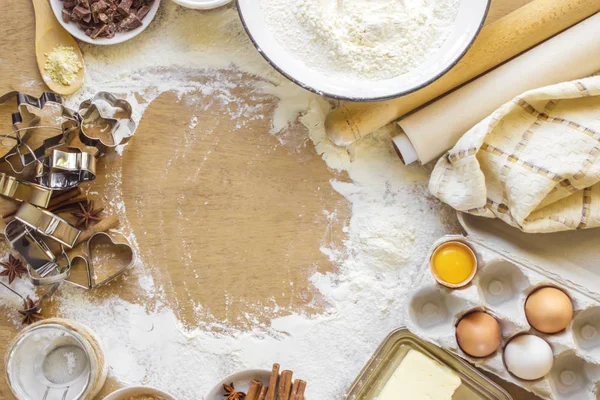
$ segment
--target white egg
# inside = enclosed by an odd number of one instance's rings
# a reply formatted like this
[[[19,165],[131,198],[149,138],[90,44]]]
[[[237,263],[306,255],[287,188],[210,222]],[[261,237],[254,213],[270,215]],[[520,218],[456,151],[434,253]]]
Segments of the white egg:
[[[507,344],[504,350],[504,359],[507,369],[514,375],[519,378],[526,380],[535,380],[543,377],[551,370],[554,358],[552,349],[546,341],[539,337],[534,335],[527,334],[515,337]]]

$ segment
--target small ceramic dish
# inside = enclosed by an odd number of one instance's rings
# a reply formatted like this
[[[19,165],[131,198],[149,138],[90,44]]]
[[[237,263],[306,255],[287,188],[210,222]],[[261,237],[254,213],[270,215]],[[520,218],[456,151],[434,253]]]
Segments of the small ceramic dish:
[[[154,0],[154,1],[147,15],[142,20],[142,25],[139,27],[130,31],[117,33],[113,38],[99,38],[93,39],[85,34],[85,32],[75,23],[71,22],[65,23],[62,17],[63,4],[61,0],[49,0],[53,11],[60,24],[73,36],[77,39],[89,43],[99,45],[109,45],[121,43],[131,39],[139,34],[146,29],[155,17],[160,5],[160,0]]]
[[[275,69],[300,86],[315,93],[337,99],[360,102],[385,100],[405,95],[427,86],[445,74],[463,57],[474,41],[483,25],[486,18],[491,0],[460,0],[458,12],[452,30],[443,45],[429,56],[417,67],[401,75],[381,80],[362,80],[347,78],[335,78],[311,68],[294,55],[288,52],[278,41],[265,21],[265,13],[258,0],[236,0],[239,13],[243,24],[250,38],[259,52]]]
[[[228,384],[233,383],[237,391],[247,392],[250,386],[252,380],[257,380],[261,382],[265,385],[268,385],[271,374],[271,370],[263,370],[255,369],[253,370],[248,370],[235,373],[227,377],[214,387],[205,398],[207,400],[222,400],[224,395],[223,384]],[[109,400],[108,398],[104,400]]]
[[[217,8],[225,5],[231,3],[232,0],[171,0],[177,4],[190,9],[207,10]]]
[[[126,400],[134,396],[146,395],[150,395],[157,396],[166,400],[176,400],[175,397],[155,388],[149,387],[136,386],[134,387],[129,387],[120,389],[110,394],[103,399],[106,400]]]

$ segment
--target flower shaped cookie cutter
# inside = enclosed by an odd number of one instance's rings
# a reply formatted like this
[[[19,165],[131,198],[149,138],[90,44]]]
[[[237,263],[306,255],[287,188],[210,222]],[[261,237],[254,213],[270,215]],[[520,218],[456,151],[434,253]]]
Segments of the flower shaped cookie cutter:
[[[126,144],[133,136],[137,127],[136,123],[132,118],[132,108],[130,103],[125,100],[117,98],[109,92],[98,92],[94,97],[85,101],[80,104],[78,114],[81,121],[81,127],[79,137],[81,142],[88,146],[96,147],[99,150],[97,156],[114,149],[118,146]],[[105,102],[114,109],[119,109],[125,114],[125,118],[118,118],[113,115],[107,114],[106,110],[98,106],[101,101]],[[103,132],[110,129],[110,142],[108,142],[100,136],[97,132],[93,132],[93,128],[99,126]]]

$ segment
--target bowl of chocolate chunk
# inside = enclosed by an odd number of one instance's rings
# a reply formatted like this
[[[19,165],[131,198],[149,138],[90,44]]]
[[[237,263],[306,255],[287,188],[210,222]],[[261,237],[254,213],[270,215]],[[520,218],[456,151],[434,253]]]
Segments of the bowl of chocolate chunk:
[[[105,400],[176,400],[173,396],[159,390],[155,388],[149,387],[136,386],[134,387],[129,387],[117,390],[103,399]]]
[[[117,44],[128,40],[136,36],[144,30],[154,18],[161,0],[50,0],[51,7],[56,17],[65,29],[76,38],[85,42],[101,45]]]

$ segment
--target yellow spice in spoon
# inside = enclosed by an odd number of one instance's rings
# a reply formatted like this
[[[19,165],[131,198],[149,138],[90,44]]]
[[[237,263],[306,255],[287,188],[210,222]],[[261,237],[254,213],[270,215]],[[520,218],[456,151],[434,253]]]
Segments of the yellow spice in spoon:
[[[68,86],[76,80],[78,73],[83,67],[83,65],[73,47],[67,46],[57,46],[49,53],[45,54],[47,58],[44,66],[44,70],[50,77],[52,81]]]

